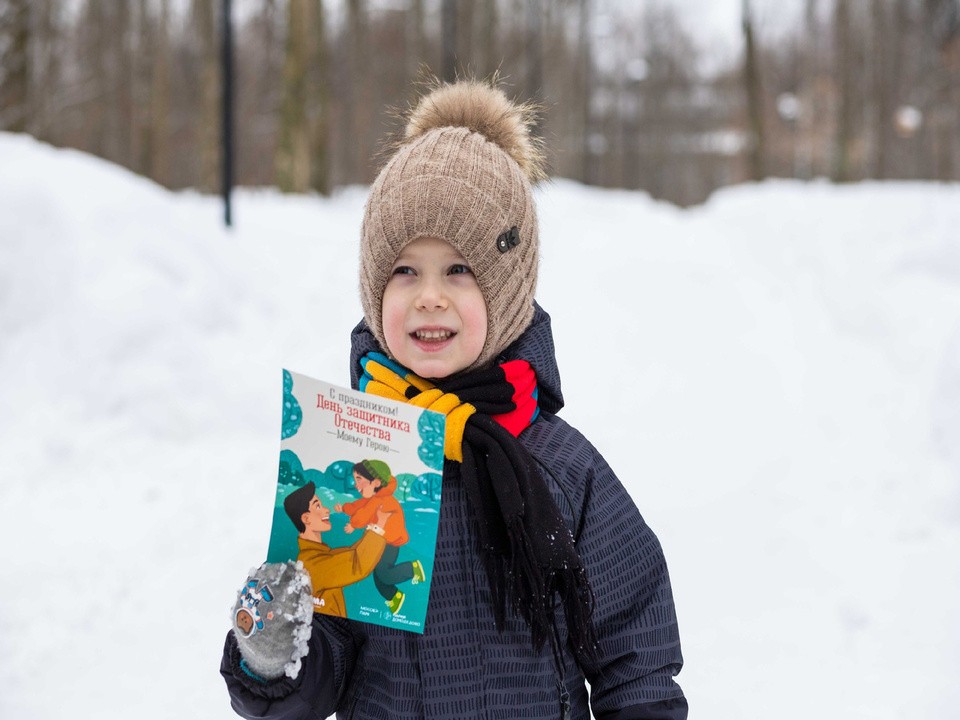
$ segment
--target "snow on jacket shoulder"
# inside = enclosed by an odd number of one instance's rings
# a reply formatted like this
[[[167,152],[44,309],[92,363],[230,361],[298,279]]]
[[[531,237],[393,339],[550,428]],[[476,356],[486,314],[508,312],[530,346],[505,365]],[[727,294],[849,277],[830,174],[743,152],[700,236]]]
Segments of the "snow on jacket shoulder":
[[[445,483],[429,607],[423,636],[373,625],[333,619],[315,619],[309,654],[299,678],[261,687],[242,673],[233,636],[228,636],[222,669],[234,707],[243,717],[282,720],[322,718],[336,711],[338,718],[418,720],[429,718],[560,718],[562,689],[568,696],[568,719],[589,720],[591,708],[597,720],[685,720],[688,704],[674,678],[683,663],[668,573],[661,547],[617,477],[583,435],[555,415],[563,405],[548,315],[538,307],[531,326],[501,359],[526,358],[537,372],[541,415],[519,438],[538,462],[584,562],[595,598],[594,617],[598,640],[596,665],[580,668],[567,647],[561,611],[557,610],[563,650],[561,678],[548,647],[539,653],[531,647],[529,628],[519,618],[509,618],[502,634],[495,629],[489,587],[478,555],[472,517],[463,488],[456,482]],[[358,359],[377,345],[363,323],[353,333],[352,378],[356,386]]]

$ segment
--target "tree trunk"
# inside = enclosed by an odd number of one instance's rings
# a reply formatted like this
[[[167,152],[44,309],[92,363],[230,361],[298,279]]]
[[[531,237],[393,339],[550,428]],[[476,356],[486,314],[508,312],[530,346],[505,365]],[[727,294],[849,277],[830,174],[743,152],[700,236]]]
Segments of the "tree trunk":
[[[593,71],[591,25],[591,5],[590,0],[580,0],[579,36],[580,76],[579,98],[576,106],[580,108],[581,120],[581,133],[579,147],[581,155],[580,180],[587,184],[595,183],[590,141],[593,130],[592,107]]]
[[[283,192],[303,193],[309,188],[311,176],[310,157],[310,136],[307,124],[307,71],[308,47],[311,31],[311,0],[289,0],[286,49],[283,77],[283,97],[281,105],[276,165],[276,180],[278,188]]]
[[[452,82],[456,79],[457,67],[458,40],[457,5],[456,0],[443,0],[441,8],[441,46],[442,50],[441,65],[441,79],[445,82]]]
[[[834,31],[834,54],[835,70],[834,75],[837,81],[837,101],[836,128],[832,178],[837,182],[848,182],[853,178],[852,157],[852,145],[855,121],[853,92],[854,56],[849,0],[835,0]]]
[[[369,62],[370,49],[365,0],[347,0],[347,31],[345,40],[348,50],[349,66],[343,87],[344,118],[346,123],[342,130],[346,134],[340,138],[346,153],[344,168],[346,181],[352,183],[368,181],[369,151],[369,116],[371,108]]]
[[[8,0],[5,7],[0,7],[0,84],[0,128],[15,132],[26,132],[30,114],[29,105],[31,43],[30,38],[30,25],[31,13],[29,0]]]
[[[888,148],[890,141],[890,121],[894,111],[892,99],[895,97],[897,77],[895,63],[890,61],[893,54],[890,40],[891,36],[891,20],[888,8],[889,4],[888,0],[872,0],[872,9],[873,39],[872,48],[874,75],[873,91],[874,99],[872,118],[873,122],[874,146],[873,169],[875,178],[886,179],[889,174]]]
[[[214,0],[193,0],[193,17],[200,56],[200,67],[199,124],[197,136],[200,163],[197,181],[200,189],[207,192],[215,192],[219,185],[220,141],[219,121],[220,97],[220,77]]]
[[[497,4],[496,0],[483,0],[480,4],[478,23],[478,31],[475,35],[476,39],[476,51],[474,55],[478,58],[477,73],[485,77],[490,77],[499,69],[500,59],[498,36],[498,23]]]
[[[544,8],[540,0],[527,0],[527,24],[526,61],[526,92],[527,98],[536,101],[543,100],[543,38],[544,34],[543,23]]]
[[[751,140],[749,152],[749,173],[752,180],[759,181],[765,177],[765,140],[763,118],[763,91],[757,50],[755,41],[753,20],[749,0],[742,0],[742,27],[744,42],[744,69],[743,76],[747,101],[747,109],[749,133]]]
[[[170,185],[170,145],[169,141],[170,87],[170,13],[169,0],[160,0],[158,20],[155,29],[155,54],[152,71],[149,116],[149,128],[147,149],[149,173],[154,180],[166,186]]]
[[[427,56],[427,46],[424,27],[425,17],[424,0],[410,0],[407,15],[407,39],[406,43],[407,71],[407,77],[412,80],[418,78],[423,68],[436,68]]]
[[[326,25],[323,0],[311,0],[313,4],[312,12],[313,18],[311,52],[309,58],[309,83],[311,103],[308,118],[311,143],[310,154],[312,159],[310,185],[318,192],[325,195],[330,193],[330,157],[329,148],[330,100],[328,74],[329,55],[327,46]]]

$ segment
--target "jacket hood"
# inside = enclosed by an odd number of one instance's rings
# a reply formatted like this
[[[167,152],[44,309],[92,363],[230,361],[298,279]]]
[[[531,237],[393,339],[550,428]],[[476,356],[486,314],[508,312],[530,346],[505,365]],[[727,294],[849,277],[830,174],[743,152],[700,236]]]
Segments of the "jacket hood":
[[[542,410],[555,415],[563,406],[559,369],[557,365],[550,315],[534,302],[534,314],[530,325],[518,338],[497,357],[496,362],[502,362],[518,359],[526,360],[533,368],[537,376],[539,405]],[[379,344],[363,319],[351,332],[351,347],[350,370],[351,386],[356,390],[362,372],[359,360],[368,353],[376,351],[389,355]]]
[[[392,496],[397,488],[397,481],[395,476],[391,475],[391,476],[387,484],[381,487],[375,494],[375,496],[383,497]]]

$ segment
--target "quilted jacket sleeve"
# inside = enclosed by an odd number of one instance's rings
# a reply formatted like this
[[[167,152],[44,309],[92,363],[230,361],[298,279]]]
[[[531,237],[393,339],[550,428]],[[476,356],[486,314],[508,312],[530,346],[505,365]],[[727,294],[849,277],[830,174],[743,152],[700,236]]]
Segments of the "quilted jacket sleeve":
[[[584,562],[595,598],[594,620],[598,643],[596,664],[582,668],[591,686],[591,709],[596,720],[686,720],[688,703],[674,678],[682,666],[680,642],[669,576],[660,543],[643,519],[631,497],[601,455],[583,435],[556,416],[546,415],[524,435],[525,443],[559,488],[558,502],[570,513],[577,550]]]
[[[583,473],[583,509],[577,535],[577,548],[585,563],[595,597],[594,617],[598,640],[597,667],[584,668],[591,686],[591,707],[597,720],[684,720],[687,716],[687,704],[681,689],[674,680],[682,665],[679,634],[670,581],[664,555],[658,539],[644,521],[629,494],[598,452],[587,443],[593,456]]]
[[[346,621],[336,618],[314,615],[308,655],[303,658],[303,666],[298,677],[294,679],[285,677],[264,684],[249,676],[240,665],[240,653],[232,632],[227,634],[220,671],[225,680],[233,709],[243,718],[269,720],[324,720],[334,713],[345,688],[356,657],[355,641],[349,631]]]

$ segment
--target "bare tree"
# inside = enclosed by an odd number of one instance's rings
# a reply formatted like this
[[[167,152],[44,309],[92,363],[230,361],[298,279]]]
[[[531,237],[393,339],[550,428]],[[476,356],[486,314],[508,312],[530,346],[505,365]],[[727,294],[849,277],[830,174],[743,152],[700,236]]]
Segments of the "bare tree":
[[[313,189],[323,194],[330,194],[330,153],[329,149],[330,99],[328,76],[329,55],[327,41],[327,29],[325,12],[322,0],[314,0],[313,21],[311,25],[312,42],[309,57],[308,86],[311,90],[307,121],[310,135],[310,155],[312,159],[310,185]]]
[[[458,3],[454,0],[442,0],[441,11],[441,45],[442,49],[441,64],[441,79],[446,82],[452,82],[456,77],[457,72],[458,42],[459,37],[458,26]]]
[[[490,76],[500,68],[501,60],[499,42],[499,21],[498,4],[496,0],[478,0],[476,10],[474,40],[476,64],[475,70],[478,75],[485,76]]]
[[[171,88],[170,83],[170,0],[160,0],[158,16],[154,31],[152,62],[152,76],[150,82],[149,121],[148,140],[146,149],[148,174],[163,185],[170,184],[170,149],[169,124]]]
[[[594,172],[590,145],[591,137],[594,131],[592,113],[593,89],[593,46],[591,34],[592,25],[591,21],[592,15],[591,0],[579,0],[579,23],[578,48],[580,57],[579,68],[579,101],[576,106],[580,109],[582,123],[579,129],[581,158],[580,179],[587,183],[594,182]]]
[[[425,15],[424,0],[410,0],[407,15],[406,34],[407,54],[407,77],[411,79],[418,77],[422,67],[433,65],[429,60],[427,50],[427,43],[425,27]]]
[[[308,96],[307,75],[312,13],[311,0],[289,0],[286,53],[283,75],[283,97],[280,114],[279,137],[276,161],[276,180],[280,191],[304,193],[309,187],[311,178],[310,135],[307,119]]]
[[[544,77],[543,58],[544,16],[546,9],[541,0],[526,0],[526,32],[527,36],[526,49],[526,74],[525,81],[526,89],[525,96],[533,100],[542,100]]]
[[[198,173],[195,181],[198,187],[206,191],[215,191],[219,184],[220,145],[219,140],[220,76],[217,48],[219,48],[214,0],[192,0],[192,19],[194,26],[194,34],[199,64],[199,103],[196,130],[199,164]]]
[[[855,104],[853,95],[856,78],[856,66],[850,0],[835,0],[834,29],[834,56],[837,93],[836,128],[832,178],[838,182],[846,182],[853,179],[853,147],[856,118]]]
[[[339,74],[343,113],[339,130],[343,133],[338,142],[341,148],[341,168],[346,182],[364,182],[368,180],[368,166],[370,158],[370,110],[372,101],[370,89],[369,34],[367,3],[363,0],[347,0],[347,17],[345,37],[341,37],[341,43],[347,46],[344,54],[349,61],[344,71]]]
[[[765,175],[766,138],[763,117],[763,100],[764,96],[755,35],[754,23],[750,0],[742,0],[742,28],[744,43],[744,65],[743,73],[745,93],[747,100],[747,113],[750,142],[748,151],[749,159],[750,177],[756,181],[763,179]]]
[[[15,132],[25,132],[28,127],[28,120],[30,116],[30,85],[31,17],[29,0],[9,0],[6,4],[0,6],[0,128]]]
[[[284,43],[286,20],[277,0],[262,0],[256,12],[247,17],[247,21],[239,26],[236,57],[237,101],[237,115],[236,132],[237,144],[242,150],[237,157],[237,174],[240,184],[271,185],[275,183],[275,173],[279,123],[283,87],[279,80],[282,76],[285,57]]]

